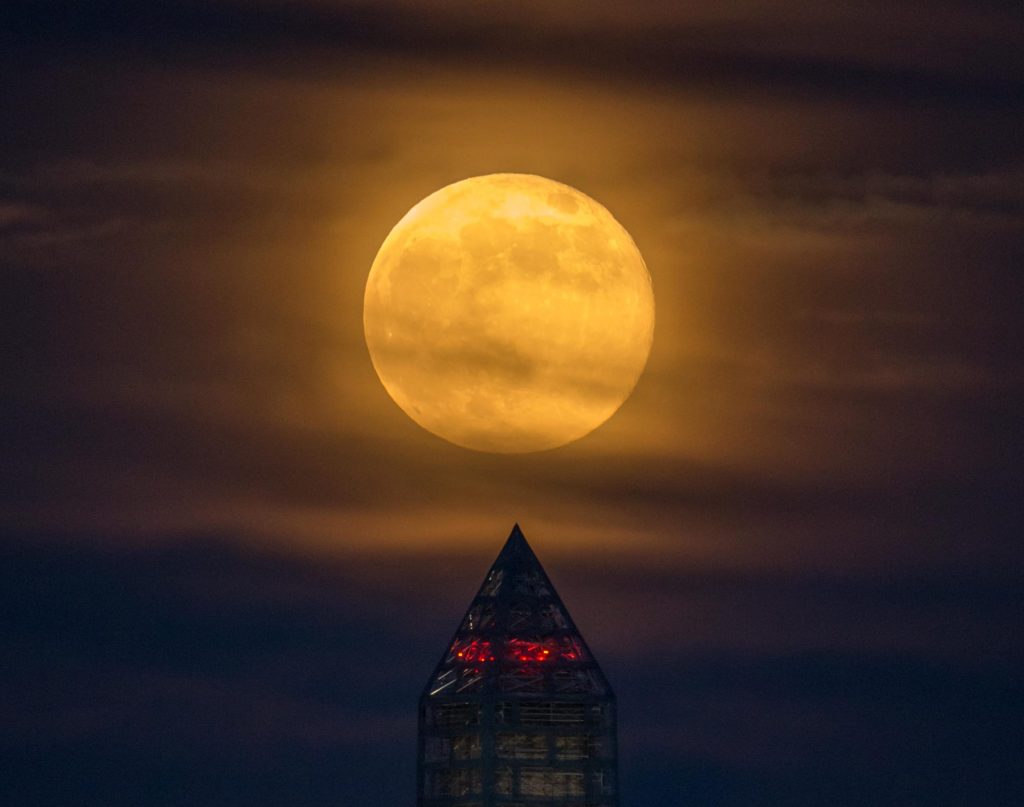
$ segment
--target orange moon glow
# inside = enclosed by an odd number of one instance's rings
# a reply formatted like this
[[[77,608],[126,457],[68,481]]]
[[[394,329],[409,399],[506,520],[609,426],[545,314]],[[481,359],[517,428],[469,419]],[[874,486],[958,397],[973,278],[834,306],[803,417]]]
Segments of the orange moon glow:
[[[631,236],[602,205],[572,187],[535,175],[497,174],[470,178],[441,188],[413,207],[388,234],[373,263],[364,294],[364,331],[372,362],[387,392],[412,419],[432,433],[466,448],[498,453],[523,453],[554,448],[578,439],[604,423],[631,394],[648,358],[654,331],[654,300],[649,272]]]

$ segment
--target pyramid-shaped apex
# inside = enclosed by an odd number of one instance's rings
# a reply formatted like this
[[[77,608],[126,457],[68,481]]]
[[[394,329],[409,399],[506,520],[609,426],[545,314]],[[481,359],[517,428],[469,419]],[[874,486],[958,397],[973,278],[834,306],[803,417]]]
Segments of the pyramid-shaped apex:
[[[504,546],[495,561],[495,565],[517,560],[522,561],[531,561],[539,565],[539,562],[521,530],[518,523],[515,523]]]
[[[603,675],[520,528],[516,523],[478,591],[429,683],[426,693],[428,697],[445,696],[476,692],[485,693],[611,695]]]
[[[548,597],[558,598],[539,560],[527,541],[517,522],[492,565],[483,585],[478,593],[477,598],[493,598],[495,602],[507,603],[512,599],[532,599]]]

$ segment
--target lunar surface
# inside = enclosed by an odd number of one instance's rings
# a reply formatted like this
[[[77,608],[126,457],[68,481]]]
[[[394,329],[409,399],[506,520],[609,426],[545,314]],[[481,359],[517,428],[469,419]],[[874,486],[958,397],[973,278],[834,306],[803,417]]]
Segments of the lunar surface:
[[[602,205],[574,188],[536,175],[496,174],[471,178],[443,187],[413,207],[387,236],[374,260],[364,294],[364,329],[369,352],[382,384],[397,404],[421,427],[459,446],[486,452],[519,453],[552,449],[583,437],[611,417],[634,389],[651,349],[654,325],[654,300],[649,272],[631,236]]]

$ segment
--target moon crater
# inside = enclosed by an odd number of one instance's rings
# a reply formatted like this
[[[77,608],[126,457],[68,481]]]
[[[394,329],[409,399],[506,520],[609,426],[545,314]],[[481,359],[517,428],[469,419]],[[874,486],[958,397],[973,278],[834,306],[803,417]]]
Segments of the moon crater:
[[[372,265],[364,297],[364,329],[371,360],[387,392],[412,419],[437,436],[473,450],[520,453],[554,448],[582,437],[609,419],[631,393],[647,360],[653,338],[654,304],[650,275],[631,237],[603,206],[574,188],[542,177],[518,174],[495,174],[467,179],[439,189],[411,209],[388,234]]]

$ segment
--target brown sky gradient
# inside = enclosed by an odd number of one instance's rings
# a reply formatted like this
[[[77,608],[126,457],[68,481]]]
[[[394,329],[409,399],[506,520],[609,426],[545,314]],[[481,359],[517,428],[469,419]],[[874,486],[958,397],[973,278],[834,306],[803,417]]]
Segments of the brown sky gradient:
[[[792,653],[847,653],[979,666],[1020,661],[1012,591],[1020,577],[1020,414],[1024,399],[1024,149],[1024,26],[1017,3],[918,2],[893,10],[881,2],[834,9],[812,2],[716,4],[697,9],[662,3],[324,3],[17,3],[2,29],[0,124],[0,303],[3,307],[1,522],[13,545],[112,546],[132,557],[145,546],[190,547],[197,535],[253,552],[263,580],[265,557],[282,559],[293,592],[320,588],[295,568],[312,558],[371,592],[402,591],[401,613],[423,616],[427,665],[513,521],[520,521],[602,661],[673,691],[670,671],[641,670],[645,647],[667,645],[700,668],[700,652],[776,660]],[[477,455],[420,430],[390,400],[374,374],[362,336],[362,288],[380,241],[411,205],[447,182],[496,171],[539,173],[576,187],[604,204],[635,238],[654,279],[658,323],[648,367],[633,395],[607,425],[567,448],[526,456]],[[687,740],[685,722],[663,726],[665,744],[730,764],[774,765],[755,737],[708,728],[738,705],[698,713],[701,687],[678,690],[677,713],[712,722]],[[356,587],[325,595],[343,625],[375,625]],[[811,747],[814,719],[795,706],[778,719]],[[641,629],[626,617],[653,597],[663,609]],[[837,700],[835,710],[870,735],[872,721]],[[413,580],[425,562],[440,575],[437,591]],[[403,710],[395,706],[379,724],[400,733]],[[243,585],[223,596],[247,602],[257,586]],[[787,700],[773,690],[766,714]],[[626,743],[642,756],[637,732]]]
[[[46,455],[40,472],[85,476],[108,488],[43,510],[59,523],[229,525],[254,505],[274,532],[347,532],[346,521],[395,535],[395,502],[420,516],[457,513],[455,533],[501,532],[506,521],[612,528],[592,489],[638,492],[636,504],[616,510],[627,538],[684,544],[709,530],[704,498],[723,498],[722,511],[749,498],[779,501],[844,488],[888,499],[894,485],[931,488],[1009,465],[1013,453],[994,417],[1010,419],[1024,376],[1010,345],[1020,336],[1013,261],[1020,256],[1021,166],[1010,158],[1005,109],[967,111],[962,118],[926,107],[643,87],[498,67],[465,73],[404,58],[397,66],[369,56],[331,76],[310,78],[147,66],[122,79],[101,66],[40,73],[19,106],[38,125],[73,131],[76,145],[7,172],[5,253],[30,268],[22,281],[55,299],[28,324],[51,363],[23,361],[18,395],[82,414],[94,430],[139,420],[121,455],[85,443],[71,456]],[[563,179],[606,203],[634,235],[654,276],[659,316],[655,349],[635,396],[604,430],[563,451],[523,458],[489,458],[455,450],[419,431],[390,403],[368,363],[361,332],[361,291],[378,242],[412,203],[446,182],[495,170],[529,171]],[[732,534],[771,529],[757,512],[751,525],[729,525]],[[42,516],[22,499],[9,505],[14,518]],[[75,105],[53,91],[81,78]],[[177,518],[147,517],[170,503]],[[39,140],[26,126],[15,137]]]

